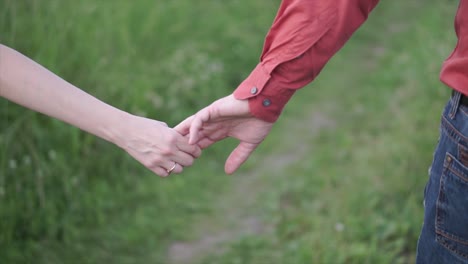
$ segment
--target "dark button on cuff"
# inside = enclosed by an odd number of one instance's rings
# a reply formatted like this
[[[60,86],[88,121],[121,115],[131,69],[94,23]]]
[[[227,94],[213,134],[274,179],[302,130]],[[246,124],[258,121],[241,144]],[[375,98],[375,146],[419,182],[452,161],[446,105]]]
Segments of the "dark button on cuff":
[[[271,104],[271,100],[269,99],[264,99],[262,103],[263,106],[266,107],[270,106]]]
[[[254,86],[254,87],[251,88],[250,93],[252,94],[256,94],[258,92],[258,88]]]

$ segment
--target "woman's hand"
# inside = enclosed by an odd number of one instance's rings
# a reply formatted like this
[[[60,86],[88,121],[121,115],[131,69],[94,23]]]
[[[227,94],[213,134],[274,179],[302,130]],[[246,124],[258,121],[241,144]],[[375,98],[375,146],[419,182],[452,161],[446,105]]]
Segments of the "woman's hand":
[[[181,173],[186,166],[191,166],[195,158],[201,156],[201,149],[196,145],[192,145],[188,143],[188,137],[184,137],[174,130],[168,127],[165,123],[142,117],[132,115],[128,115],[126,119],[123,120],[121,129],[116,134],[114,143],[119,146],[127,152],[134,158],[156,174],[163,177],[167,176],[172,173]]]

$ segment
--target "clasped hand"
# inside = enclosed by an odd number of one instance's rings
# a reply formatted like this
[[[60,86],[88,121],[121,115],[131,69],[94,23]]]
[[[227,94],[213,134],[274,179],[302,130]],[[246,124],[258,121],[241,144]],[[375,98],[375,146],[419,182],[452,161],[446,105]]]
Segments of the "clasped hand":
[[[172,173],[181,173],[184,167],[191,166],[195,159],[201,155],[201,150],[228,137],[239,139],[239,144],[228,157],[225,164],[225,170],[226,174],[232,174],[243,164],[271,130],[273,123],[269,123],[252,116],[249,111],[248,101],[235,99],[233,95],[229,95],[214,102],[183,121],[172,130],[165,123],[141,117],[133,116],[126,122],[125,126],[129,131],[125,131],[122,137],[118,137],[115,143],[127,151],[130,155],[156,174],[165,177]]]

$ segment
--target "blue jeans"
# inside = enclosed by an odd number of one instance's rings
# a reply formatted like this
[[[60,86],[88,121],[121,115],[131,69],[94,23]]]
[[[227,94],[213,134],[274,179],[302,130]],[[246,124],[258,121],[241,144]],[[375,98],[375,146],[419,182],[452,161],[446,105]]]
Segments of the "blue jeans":
[[[424,222],[418,243],[416,263],[421,264],[427,264],[448,263],[452,264],[463,263],[468,263],[468,107],[460,104],[460,93],[455,92],[445,107],[441,120],[440,137],[435,151],[432,165],[430,169],[430,177],[424,192],[424,205],[425,211]]]

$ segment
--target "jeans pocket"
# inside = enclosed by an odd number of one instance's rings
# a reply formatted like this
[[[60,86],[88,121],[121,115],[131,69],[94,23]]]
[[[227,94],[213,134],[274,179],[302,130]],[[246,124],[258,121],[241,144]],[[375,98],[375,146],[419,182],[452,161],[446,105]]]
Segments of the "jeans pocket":
[[[446,152],[444,166],[440,181],[440,187],[436,205],[436,238],[437,242],[458,256],[468,260],[468,168],[464,165],[452,155]]]

